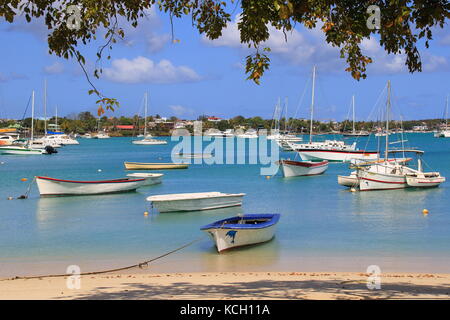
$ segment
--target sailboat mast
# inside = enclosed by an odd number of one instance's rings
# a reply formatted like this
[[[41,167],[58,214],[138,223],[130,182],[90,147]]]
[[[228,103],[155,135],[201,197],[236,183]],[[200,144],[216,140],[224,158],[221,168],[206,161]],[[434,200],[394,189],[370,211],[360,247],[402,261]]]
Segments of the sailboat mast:
[[[287,132],[288,126],[288,116],[287,118],[288,110],[288,99],[286,96],[285,101],[285,132]]]
[[[353,116],[352,114],[353,120],[353,126],[352,131],[354,135],[355,133],[355,97],[353,94],[352,99],[352,110]]]
[[[58,123],[58,109],[56,105],[55,110],[55,121],[56,129],[57,131]]]
[[[387,161],[388,157],[389,139],[389,117],[391,105],[390,97],[391,93],[391,84],[389,79],[388,81],[388,96],[387,101],[386,120],[386,138],[385,157],[385,161]]]
[[[446,97],[446,116],[445,114],[446,120],[445,120],[446,122],[446,130],[448,126],[448,94]]]
[[[313,70],[313,77],[312,90],[312,94],[311,111],[310,129],[310,139],[309,143],[311,144],[312,142],[313,124],[314,103],[315,85],[316,68],[314,65]]]
[[[32,94],[32,109],[31,126],[31,131],[30,142],[31,144],[34,138],[34,133],[33,135],[34,129],[34,111],[35,97],[35,93],[33,89]]]
[[[146,91],[145,96],[145,102],[144,119],[144,139],[146,138],[147,134],[147,116],[148,100],[148,94]]]
[[[47,109],[47,81],[48,80],[44,79],[44,135],[47,136],[47,117],[46,113]]]

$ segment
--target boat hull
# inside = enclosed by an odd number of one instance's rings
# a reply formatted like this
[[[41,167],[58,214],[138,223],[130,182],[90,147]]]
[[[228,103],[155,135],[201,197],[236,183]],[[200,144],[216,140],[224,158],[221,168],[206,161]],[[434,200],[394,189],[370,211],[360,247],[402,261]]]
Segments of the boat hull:
[[[360,191],[381,190],[402,189],[408,187],[405,175],[388,174],[384,173],[378,173],[366,171],[359,171],[358,176],[359,183],[359,187]]]
[[[269,221],[260,226],[257,224],[240,224],[238,223],[229,225],[222,222],[228,219],[217,221],[216,223],[200,228],[207,233],[215,244],[218,252],[222,252],[234,248],[263,243],[269,241],[275,236],[276,226],[280,215],[245,215],[242,217],[235,217],[235,219],[244,219],[242,220],[257,219],[266,216]]]
[[[346,176],[344,176],[338,175],[338,184],[342,186],[349,187],[354,187],[358,186],[358,179],[356,175],[350,174],[352,175]]]
[[[162,183],[161,179],[163,175],[163,174],[142,173],[141,173],[130,173],[132,174],[127,174],[128,177],[135,178],[144,178],[146,181],[144,185],[145,186],[153,185]]]
[[[214,209],[237,206],[241,206],[243,200],[242,198],[244,194],[239,194],[239,195],[216,197],[211,198],[193,199],[172,200],[158,201],[152,201],[152,205],[161,213],[170,212],[197,211],[209,210]]]
[[[439,177],[429,178],[423,177],[425,178],[417,177],[410,177],[406,176],[406,182],[408,186],[418,188],[425,188],[436,187],[440,185],[441,183],[445,182],[445,177]]]
[[[133,144],[138,145],[163,145],[167,144],[167,141],[163,140],[149,139],[145,139],[141,140],[136,140],[132,141]]]
[[[0,154],[11,155],[37,155],[44,154],[46,153],[44,149],[39,149],[29,148],[23,147],[25,148],[15,147],[0,147]]]
[[[38,186],[39,192],[42,197],[55,196],[80,195],[88,195],[103,194],[133,191],[140,187],[144,186],[147,180],[142,178],[136,179],[129,179],[131,178],[113,180],[99,181],[79,181],[63,180],[45,177],[36,177],[36,181]]]
[[[129,170],[155,170],[176,169],[186,169],[188,168],[188,164],[180,163],[181,164],[173,163],[141,163],[129,162],[125,162],[124,164],[126,169]]]
[[[328,161],[322,161],[318,162],[310,161],[300,161],[280,160],[280,164],[282,168],[283,176],[286,177],[305,176],[318,175],[323,174],[327,170],[328,166]]]
[[[325,150],[297,150],[302,160],[308,161],[311,160],[326,160],[334,162],[349,162],[353,159],[356,159],[364,161],[370,161],[378,159],[378,153],[376,152],[341,151]]]

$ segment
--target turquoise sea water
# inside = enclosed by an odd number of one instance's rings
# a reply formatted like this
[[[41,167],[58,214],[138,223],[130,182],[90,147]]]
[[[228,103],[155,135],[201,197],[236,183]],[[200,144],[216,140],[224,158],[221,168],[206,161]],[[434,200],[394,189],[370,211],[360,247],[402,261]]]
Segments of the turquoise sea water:
[[[349,174],[348,164],[332,163],[324,175],[313,177],[282,178],[281,172],[269,179],[260,174],[260,164],[223,165],[192,164],[187,170],[165,170],[162,184],[139,189],[135,192],[109,195],[49,198],[40,198],[35,183],[27,200],[6,200],[10,196],[16,198],[25,192],[34,175],[42,175],[65,179],[99,180],[126,176],[123,161],[169,162],[172,148],[176,142],[158,146],[140,146],[131,144],[131,138],[113,138],[102,140],[79,139],[80,145],[63,147],[58,154],[49,156],[0,156],[0,227],[0,276],[65,272],[66,265],[77,264],[85,271],[132,264],[160,255],[201,236],[200,226],[240,213],[282,213],[275,238],[269,243],[217,254],[211,241],[206,238],[183,250],[152,264],[150,271],[173,271],[180,272],[203,271],[291,270],[364,271],[368,265],[377,264],[382,270],[397,271],[450,272],[450,182],[429,190],[405,190],[352,193],[337,184],[337,174]],[[157,194],[207,191],[245,192],[243,207],[196,212],[158,214],[154,212],[145,217],[144,212],[150,209],[145,197]],[[429,134],[408,134],[410,144],[426,151],[424,159],[431,168],[450,179],[450,139],[438,139]],[[360,138],[359,147],[365,147],[365,138]],[[421,214],[424,207],[431,213],[427,216]],[[369,147],[376,147],[376,141],[369,141]],[[292,153],[282,153],[286,157],[294,158]],[[26,183],[20,178],[29,178]]]

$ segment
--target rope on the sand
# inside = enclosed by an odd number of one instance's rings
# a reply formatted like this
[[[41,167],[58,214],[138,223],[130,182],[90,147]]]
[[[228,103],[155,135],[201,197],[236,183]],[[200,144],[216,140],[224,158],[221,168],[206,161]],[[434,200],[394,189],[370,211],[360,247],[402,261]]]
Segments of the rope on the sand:
[[[148,266],[148,264],[176,252],[181,250],[197,242],[198,242],[206,237],[204,234],[203,236],[194,240],[175,249],[156,257],[146,261],[132,265],[124,267],[118,268],[99,271],[81,273],[76,275],[79,276],[94,275],[115,272],[122,271],[134,268],[136,267],[143,268]],[[0,279],[0,281],[13,280],[18,280],[46,278],[65,277],[74,276],[70,274],[49,274],[51,275],[33,276],[23,276],[21,277],[17,276],[12,278]]]

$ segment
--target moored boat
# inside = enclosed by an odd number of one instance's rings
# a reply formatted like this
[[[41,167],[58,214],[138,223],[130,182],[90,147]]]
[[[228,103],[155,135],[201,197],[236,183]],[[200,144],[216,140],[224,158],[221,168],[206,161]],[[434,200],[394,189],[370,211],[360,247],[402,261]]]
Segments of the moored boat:
[[[38,176],[34,179],[36,179],[40,195],[43,196],[54,196],[77,195],[84,195],[103,194],[133,191],[140,187],[145,185],[147,179],[143,178],[126,178],[98,181],[85,181],[65,180],[52,178],[48,177]]]
[[[156,195],[148,197],[147,200],[151,202],[154,207],[160,212],[193,211],[208,210],[242,205],[242,198],[246,193],[240,193],[234,194],[218,192],[201,192],[199,193],[188,193],[172,194]]]
[[[410,174],[406,175],[406,182],[409,187],[422,188],[436,187],[440,185],[442,183],[446,181],[445,177],[439,176],[441,175],[437,172],[428,173],[418,172],[419,173]]]
[[[214,242],[219,253],[225,250],[238,247],[266,242],[272,239],[275,234],[275,228],[280,218],[280,214],[249,214],[241,216],[237,216],[217,221],[201,227],[201,230],[206,232]]]
[[[140,172],[136,173],[131,173],[127,174],[128,177],[137,178],[142,178],[146,179],[146,183],[144,184],[145,186],[157,184],[161,183],[161,179],[164,174],[158,173],[151,173]]]
[[[177,169],[186,169],[188,168],[188,164],[182,163],[151,163],[131,162],[124,162],[125,168],[128,170],[156,170]]]
[[[327,170],[329,161],[301,161],[285,160],[281,160],[277,163],[281,166],[284,178],[285,177],[304,176],[319,175],[323,173]]]
[[[338,184],[343,186],[350,187],[356,187],[358,184],[358,178],[355,170],[348,176],[346,176],[338,175]]]

